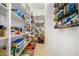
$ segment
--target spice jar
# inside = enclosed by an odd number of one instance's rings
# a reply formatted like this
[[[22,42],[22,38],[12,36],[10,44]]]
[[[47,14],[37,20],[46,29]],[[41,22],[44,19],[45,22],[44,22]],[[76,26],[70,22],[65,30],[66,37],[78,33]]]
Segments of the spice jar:
[[[1,28],[0,30],[0,38],[1,36]]]
[[[3,27],[1,30],[1,36],[4,37],[5,37],[5,29]]]
[[[3,26],[5,25],[0,25],[0,37],[5,37],[6,35],[5,36],[6,29],[7,28]]]

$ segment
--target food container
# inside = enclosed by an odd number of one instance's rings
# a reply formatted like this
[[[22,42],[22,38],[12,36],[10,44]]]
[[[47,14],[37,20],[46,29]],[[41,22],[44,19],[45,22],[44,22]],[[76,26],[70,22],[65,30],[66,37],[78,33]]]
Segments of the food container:
[[[3,26],[5,25],[0,25],[0,37],[5,37],[6,35],[6,27]]]

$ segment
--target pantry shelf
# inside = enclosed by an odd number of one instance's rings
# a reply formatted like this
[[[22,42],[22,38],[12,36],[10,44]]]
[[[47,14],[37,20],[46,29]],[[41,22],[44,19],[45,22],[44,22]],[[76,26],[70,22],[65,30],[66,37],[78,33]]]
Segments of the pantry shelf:
[[[15,12],[11,11],[12,17],[12,19],[18,20],[18,21],[26,23],[28,22],[26,21],[16,14]]]
[[[19,35],[10,36],[12,37],[16,37],[24,35],[29,34],[29,32],[24,33]]]
[[[16,3],[14,3],[11,5],[12,7],[11,7],[11,42],[13,43],[10,45],[13,46],[13,44],[15,44],[15,42],[14,41],[19,41],[20,39],[23,40],[24,43],[20,44],[18,42],[16,43],[18,46],[16,47],[16,50],[18,50],[17,52],[15,52],[14,56],[18,56],[21,55],[22,52],[23,52],[23,51],[26,47],[32,40],[29,39],[29,40],[27,40],[28,38],[27,36],[31,36],[29,34],[31,34],[31,29],[32,29],[32,19],[31,19],[31,12],[29,6],[25,4],[16,4]],[[13,54],[13,50],[11,50],[12,53],[11,54]],[[22,46],[21,48],[20,46]],[[13,47],[11,47],[13,49]],[[25,6],[25,7],[24,7]],[[16,33],[16,34],[15,33]],[[24,41],[25,41],[25,42]],[[15,46],[16,46],[16,45]],[[20,47],[20,48],[19,47]],[[19,49],[19,50],[18,49]]]
[[[0,37],[0,40],[4,40],[9,38],[8,37]]]
[[[22,53],[25,48],[32,40],[32,39],[28,41],[27,41],[25,45],[21,51],[17,53],[16,52],[16,56],[18,56]]]

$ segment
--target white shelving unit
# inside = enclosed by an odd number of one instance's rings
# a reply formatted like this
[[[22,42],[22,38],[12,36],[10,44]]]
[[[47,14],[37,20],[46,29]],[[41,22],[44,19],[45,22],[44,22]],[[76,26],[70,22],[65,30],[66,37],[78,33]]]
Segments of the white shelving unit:
[[[28,16],[28,19],[26,21],[17,15],[15,12],[11,11],[11,26],[17,26],[19,24],[22,26],[27,24],[28,22],[30,25],[31,26],[30,13],[30,9],[28,5],[27,4],[23,4],[19,3],[18,4],[14,3],[11,5],[12,9],[14,8],[14,9],[18,8],[21,12]],[[21,36],[30,34],[32,32],[25,32],[27,33],[23,33],[19,35],[14,35],[10,37],[12,38],[21,37]],[[20,52],[16,53],[16,56],[19,56],[27,45],[33,40],[28,40],[30,41],[27,41],[23,48]],[[15,39],[14,40],[12,39],[11,41],[14,41]],[[25,6],[26,6],[26,7],[25,8]],[[24,39],[25,41],[25,38]]]
[[[15,12],[11,11],[11,19],[12,19],[12,22],[11,23],[12,25],[11,26],[16,26],[16,25],[21,24],[24,25],[27,24],[28,21],[30,24],[31,20],[27,19],[26,21],[16,14]],[[15,4],[12,4],[12,8],[19,8],[21,10],[21,12],[23,12],[24,13],[25,11],[28,10],[23,7],[22,4],[17,4],[15,3]],[[22,36],[23,35],[29,34],[29,32],[24,33],[19,35],[14,35],[10,37]],[[22,8],[24,8],[23,10]],[[19,7],[22,7],[22,8]],[[27,15],[27,12],[26,12]],[[27,5],[26,6],[27,6]],[[25,10],[24,9],[25,9]],[[16,22],[17,22],[17,23]],[[16,23],[16,24],[15,24]]]
[[[9,45],[8,47],[9,35],[8,36],[9,28],[9,22],[8,24],[9,20],[9,14],[8,16],[9,12],[8,5],[10,4],[7,4],[7,7],[6,7],[0,3],[0,25],[4,25],[6,28],[7,26],[6,35],[5,37],[0,37],[0,41],[4,43],[0,43],[0,46],[3,45],[1,46],[5,45],[6,47],[6,55],[10,54],[9,53],[9,47],[8,49]]]

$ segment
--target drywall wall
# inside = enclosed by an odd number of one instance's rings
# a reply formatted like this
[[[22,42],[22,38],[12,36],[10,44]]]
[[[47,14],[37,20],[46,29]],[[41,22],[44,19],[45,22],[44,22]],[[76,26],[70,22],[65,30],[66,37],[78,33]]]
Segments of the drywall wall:
[[[44,12],[44,10],[45,4],[43,3],[30,3],[27,5],[29,5],[32,12],[33,12],[33,16],[38,16],[46,14]]]
[[[46,15],[45,14],[45,13],[44,9],[32,9],[33,15],[34,16]]]
[[[45,21],[45,36],[46,34],[45,39],[46,37],[45,43],[48,50],[48,55],[53,56],[71,56],[74,55],[72,56],[78,55],[79,57],[79,27],[70,28],[62,29],[54,29],[54,24],[53,20],[54,16],[53,14],[54,10],[53,4],[47,4],[46,14]]]

